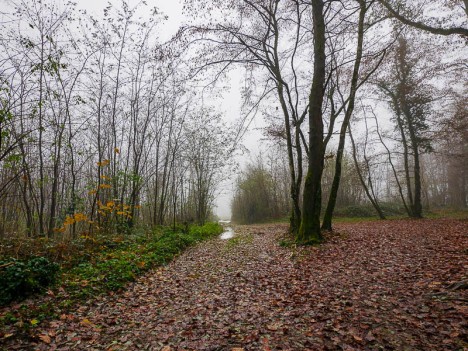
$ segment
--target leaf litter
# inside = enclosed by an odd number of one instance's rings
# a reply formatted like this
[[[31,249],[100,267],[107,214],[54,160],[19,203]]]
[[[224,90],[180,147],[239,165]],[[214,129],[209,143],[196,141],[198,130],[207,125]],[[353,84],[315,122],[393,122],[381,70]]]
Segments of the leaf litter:
[[[467,348],[467,308],[468,228],[466,220],[395,220],[390,221],[338,224],[334,234],[328,234],[325,244],[314,247],[280,247],[279,242],[288,229],[285,225],[274,224],[235,227],[236,236],[228,240],[213,240],[191,248],[168,266],[151,271],[128,286],[126,291],[99,297],[84,303],[74,312],[51,321],[44,321],[34,329],[29,338],[15,338],[6,332],[0,342],[6,349],[37,350],[229,350],[234,351],[267,350],[463,350]]]

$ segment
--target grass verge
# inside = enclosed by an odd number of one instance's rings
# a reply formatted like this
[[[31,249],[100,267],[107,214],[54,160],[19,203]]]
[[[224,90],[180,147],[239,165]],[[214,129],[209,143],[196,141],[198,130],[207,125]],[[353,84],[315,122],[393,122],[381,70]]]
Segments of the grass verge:
[[[160,228],[149,233],[135,233],[125,238],[115,239],[113,244],[101,246],[101,252],[94,252],[88,261],[80,263],[62,270],[57,283],[48,290],[45,296],[33,297],[23,302],[15,303],[0,309],[0,346],[2,339],[18,336],[33,335],[35,330],[43,320],[57,318],[71,310],[82,301],[89,300],[106,293],[112,293],[124,289],[126,285],[148,270],[168,263],[188,247],[221,234],[224,228],[216,223],[208,223],[203,226],[192,226],[188,231],[178,230],[174,231],[166,228]],[[100,245],[97,241],[95,245]]]

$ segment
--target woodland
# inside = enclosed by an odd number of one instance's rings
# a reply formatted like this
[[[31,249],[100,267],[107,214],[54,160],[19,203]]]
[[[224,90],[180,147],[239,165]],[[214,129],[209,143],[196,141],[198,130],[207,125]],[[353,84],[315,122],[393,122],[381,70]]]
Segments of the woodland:
[[[468,348],[467,308],[468,202],[468,0],[181,0],[180,29],[168,34],[170,18],[151,1],[109,0],[98,13],[86,8],[85,2],[46,0],[0,0],[0,350],[266,350],[464,350]],[[219,199],[229,197],[231,218],[219,214]]]

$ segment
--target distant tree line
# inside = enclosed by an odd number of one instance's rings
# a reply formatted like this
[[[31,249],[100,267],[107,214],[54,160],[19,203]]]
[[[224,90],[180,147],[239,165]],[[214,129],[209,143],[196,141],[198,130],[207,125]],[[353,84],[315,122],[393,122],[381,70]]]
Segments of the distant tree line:
[[[289,189],[289,182],[286,157],[281,158],[280,155],[271,153],[265,157],[259,156],[253,161],[247,165],[245,170],[238,176],[235,186],[235,190],[231,204],[232,216],[232,221],[236,223],[245,224],[257,223],[274,220],[285,219],[290,212]]]

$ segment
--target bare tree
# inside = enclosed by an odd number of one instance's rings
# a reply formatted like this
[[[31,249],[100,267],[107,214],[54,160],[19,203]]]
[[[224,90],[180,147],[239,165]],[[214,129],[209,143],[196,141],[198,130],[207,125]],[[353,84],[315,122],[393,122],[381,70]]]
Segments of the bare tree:
[[[390,100],[390,105],[394,113],[396,123],[402,142],[408,204],[409,203],[410,217],[422,218],[421,183],[420,156],[422,151],[431,149],[430,142],[428,138],[424,136],[424,132],[428,129],[427,118],[430,112],[431,105],[433,98],[428,87],[423,86],[425,77],[417,76],[417,69],[418,59],[415,55],[411,56],[411,45],[405,38],[400,38],[393,59],[393,66],[394,81],[388,80],[379,82],[379,86],[382,91]],[[411,176],[411,165],[413,169],[413,176]],[[412,164],[410,164],[410,157],[412,157]]]
[[[277,134],[286,141],[291,182],[290,196],[291,194],[292,212],[290,221],[292,233],[296,233],[301,221],[300,192],[303,175],[303,148],[307,148],[301,127],[305,120],[308,110],[306,96],[302,91],[305,85],[303,64],[304,56],[303,50],[307,47],[308,30],[304,28],[305,16],[308,6],[297,1],[287,3],[276,0],[234,0],[223,3],[215,2],[216,9],[229,13],[230,20],[212,25],[203,25],[192,27],[190,33],[208,44],[208,55],[204,54],[203,67],[215,65],[221,66],[221,73],[235,63],[261,74],[266,71],[266,76],[262,86],[262,92],[257,101],[253,101],[251,111],[256,109],[261,102],[274,93],[282,115],[283,122]],[[200,9],[192,4],[187,4],[190,11],[194,12]],[[254,81],[248,81],[252,87]]]
[[[415,28],[416,29],[443,36],[457,35],[468,36],[468,28],[461,26],[454,25],[450,27],[441,27],[441,26],[430,22],[441,22],[440,18],[423,19],[419,20],[418,18],[418,14],[423,13],[428,5],[423,2],[412,2],[410,6],[403,4],[399,1],[393,0],[378,0],[388,12],[390,17],[392,17],[404,24]],[[468,0],[455,0],[453,1],[449,1],[445,8],[462,10],[465,17],[464,19],[466,23],[468,16]],[[435,8],[443,7],[440,1],[435,1]],[[452,21],[455,16],[451,13]],[[437,11],[439,16],[442,11]]]

